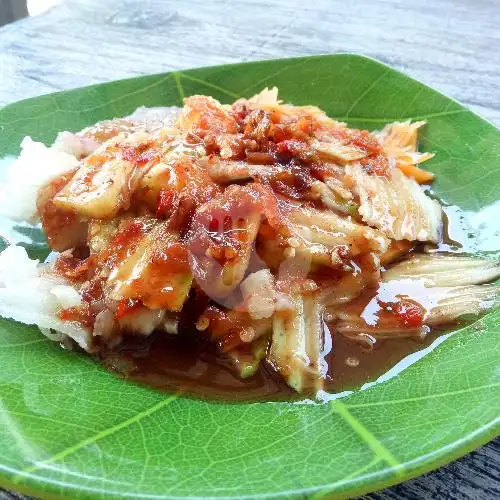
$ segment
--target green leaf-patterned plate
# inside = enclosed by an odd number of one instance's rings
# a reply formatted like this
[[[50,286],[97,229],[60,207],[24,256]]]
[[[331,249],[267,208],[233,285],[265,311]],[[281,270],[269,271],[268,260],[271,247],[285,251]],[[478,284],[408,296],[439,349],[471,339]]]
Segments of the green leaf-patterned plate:
[[[500,313],[496,311],[450,337],[429,354],[391,380],[320,405],[287,402],[249,403],[215,403],[166,394],[119,380],[85,356],[65,351],[41,336],[37,330],[4,320],[0,321],[0,485],[41,496],[77,498],[114,498],[245,497],[249,498],[350,496],[397,483],[449,462],[493,438],[499,431],[500,388]],[[207,93],[224,102],[255,93],[265,86],[278,85],[282,99],[297,104],[315,104],[325,109],[330,115],[357,127],[378,128],[385,122],[410,118],[429,120],[422,139],[424,149],[438,153],[427,166],[438,174],[434,190],[444,200],[473,214],[497,201],[500,189],[500,133],[492,125],[443,95],[374,60],[354,55],[333,55],[222,66],[135,78],[31,99],[7,106],[0,111],[0,155],[15,155],[25,134],[49,144],[60,130],[78,130],[99,120],[128,114],[139,106],[179,105],[184,95]],[[486,220],[485,224],[498,227],[498,221]]]

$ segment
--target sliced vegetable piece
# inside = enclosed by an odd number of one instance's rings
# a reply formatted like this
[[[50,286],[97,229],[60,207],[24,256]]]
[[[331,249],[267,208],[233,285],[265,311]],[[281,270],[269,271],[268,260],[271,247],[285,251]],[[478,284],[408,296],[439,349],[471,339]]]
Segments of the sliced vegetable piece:
[[[389,247],[386,252],[383,253],[380,258],[380,262],[383,267],[390,264],[404,256],[412,249],[413,243],[406,240],[392,240]]]
[[[430,330],[428,326],[412,327],[406,326],[395,317],[389,316],[378,323],[376,327],[367,325],[362,319],[354,315],[341,315],[342,319],[333,326],[334,332],[342,335],[347,338],[357,341],[363,344],[368,344],[373,343],[378,339],[410,338],[423,339]]]
[[[326,211],[302,207],[291,209],[288,218],[289,222],[287,229],[291,234],[288,238],[288,243],[297,253],[309,256],[314,263],[335,267],[339,265],[338,259],[340,248],[344,255],[343,260],[347,260],[358,255],[371,252],[382,253],[386,251],[389,245],[389,240],[379,231],[355,222],[351,219]]]
[[[285,253],[290,250],[285,238],[274,230],[267,221],[263,221],[259,229],[256,244],[256,251],[258,256],[273,273],[276,273],[285,257]]]
[[[238,182],[244,180],[249,180],[251,177],[250,166],[246,161],[222,160],[216,157],[213,157],[207,161],[205,165],[208,173],[213,180],[220,183],[225,183]]]
[[[341,304],[345,304],[360,296],[362,292],[368,288],[376,288],[380,277],[380,261],[378,255],[374,253],[369,253],[361,256],[351,263],[351,269],[343,272],[339,278],[330,281],[327,279],[321,282],[321,289],[319,295],[320,302],[326,307],[335,307]]]
[[[448,289],[436,306],[431,309],[425,319],[426,323],[432,326],[439,326],[468,315],[476,316],[500,305],[500,286],[496,285],[473,285],[464,287],[455,287]]]
[[[500,262],[466,256],[434,254],[416,254],[408,259],[393,266],[382,274],[383,281],[412,278],[424,280],[428,286],[461,286],[487,283],[500,277]]]
[[[174,149],[166,154],[160,162],[147,171],[139,182],[135,197],[149,206],[150,210],[156,212],[158,217],[165,218],[174,213],[181,197],[189,198],[195,206],[210,200],[220,191],[218,187],[209,176],[205,169],[199,167],[194,154],[190,154]]]
[[[422,184],[430,182],[434,179],[435,175],[433,173],[414,165],[397,164],[398,168],[408,177],[415,179],[416,183]]]
[[[412,122],[409,120],[404,122],[396,122],[387,125],[379,132],[374,132],[374,135],[378,137],[386,154],[396,159],[397,165],[407,176],[412,177],[418,182],[428,182],[434,178],[433,174],[414,166],[433,157],[434,153],[421,153],[417,151],[418,129],[427,123],[423,121]]]
[[[136,188],[140,179],[154,163],[158,162],[161,157],[161,148],[157,141],[152,140],[150,135],[142,133],[136,133],[125,137],[119,136],[105,143],[92,154],[84,159],[81,166],[71,180],[54,198],[54,205],[58,208],[92,218],[114,218],[121,210],[129,208],[131,197]]]
[[[264,269],[251,274],[242,282],[240,286],[245,306],[250,315],[254,319],[270,318],[274,312],[276,299],[275,282],[274,277],[268,269]]]
[[[117,264],[110,273],[107,284],[107,289],[110,297],[116,300],[129,299],[139,300],[146,306],[152,309],[164,308],[170,311],[180,311],[189,293],[192,281],[192,275],[189,269],[186,250],[181,243],[178,235],[169,231],[167,222],[161,222],[145,235],[133,252]]]
[[[75,169],[60,175],[38,190],[36,202],[37,211],[40,217],[42,227],[50,247],[54,251],[61,252],[71,248],[85,246],[87,235],[88,223],[77,214],[63,210],[54,204],[54,198],[59,191],[70,182],[76,171]]]
[[[242,379],[252,377],[257,371],[261,362],[265,357],[270,343],[270,335],[265,335],[254,341],[249,346],[239,347],[226,353],[233,363],[238,374]]]
[[[437,242],[440,236],[442,221],[442,211],[438,202],[429,198],[415,181],[406,177],[399,169],[392,170],[389,178],[367,174],[360,165],[347,165],[346,174],[353,182],[354,190],[359,197],[360,202],[359,213],[365,223],[379,229],[387,236],[395,240],[426,241]]]
[[[323,204],[327,208],[344,214],[353,216],[357,214],[358,206],[353,200],[343,198],[336,190],[331,189],[327,182],[315,181],[312,185],[310,190],[312,195],[311,198],[315,198],[314,194],[317,194],[319,199]],[[331,185],[334,179],[330,183]]]
[[[344,175],[344,170],[342,167],[342,179],[334,176],[327,177],[323,180],[331,190],[343,199],[347,201],[353,201],[354,196],[350,189],[346,187],[343,181]]]
[[[298,392],[302,392],[306,390],[320,390],[323,386],[326,367],[322,355],[324,343],[324,332],[322,316],[322,308],[315,295],[296,295],[289,298],[292,309],[275,313],[273,317],[273,327],[272,342],[267,358],[277,372],[281,374],[292,388]]]
[[[280,172],[280,167],[267,164],[251,164],[245,161],[228,160],[224,160],[214,156],[202,164],[212,179],[217,182],[225,184],[239,182],[246,180],[263,178],[264,177],[269,178]]]
[[[334,330],[342,335],[364,342],[367,338],[424,337],[429,333],[431,327],[446,327],[467,316],[476,316],[500,305],[500,287],[496,285],[478,285],[446,287],[427,287],[424,281],[420,280],[410,280],[394,281],[383,284],[378,292],[368,303],[357,301],[345,308],[328,311],[337,321],[333,326]],[[391,294],[389,288],[394,285],[395,289],[406,290],[410,295]]]
[[[361,159],[366,157],[368,153],[364,150],[351,144],[346,144],[339,140],[332,137],[329,141],[313,141],[311,145],[322,160],[346,163]]]

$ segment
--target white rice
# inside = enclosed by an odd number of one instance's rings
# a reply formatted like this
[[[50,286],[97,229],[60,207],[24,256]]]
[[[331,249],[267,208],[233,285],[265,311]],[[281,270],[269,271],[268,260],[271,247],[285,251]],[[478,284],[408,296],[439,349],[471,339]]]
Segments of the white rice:
[[[42,143],[33,141],[30,137],[26,137],[21,144],[22,151],[20,155],[7,169],[2,184],[0,194],[0,213],[12,219],[33,222],[36,218],[36,202],[38,190],[44,185],[61,174],[77,167],[79,162],[74,156],[54,148],[48,148]]]
[[[52,334],[50,330],[55,330],[72,338],[85,350],[89,350],[90,332],[77,323],[58,320],[57,314],[60,309],[81,304],[81,298],[76,289],[69,284],[62,278],[40,273],[43,266],[39,265],[39,261],[30,259],[25,249],[19,246],[8,246],[0,255],[0,316],[13,319],[22,323],[30,325],[37,325],[44,334],[52,340],[61,340],[61,336]]]

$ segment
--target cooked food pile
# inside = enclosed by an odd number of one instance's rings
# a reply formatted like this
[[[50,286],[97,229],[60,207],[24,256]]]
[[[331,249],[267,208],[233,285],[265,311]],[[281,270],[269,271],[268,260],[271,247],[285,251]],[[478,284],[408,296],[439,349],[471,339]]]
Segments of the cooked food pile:
[[[499,262],[437,253],[432,246],[440,242],[443,224],[441,207],[419,185],[432,181],[434,175],[418,166],[434,155],[417,151],[418,132],[425,122],[392,123],[377,132],[353,129],[330,118],[317,107],[282,104],[275,88],[225,106],[209,96],[196,95],[184,99],[184,108],[141,109],[129,117],[100,122],[75,134],[62,132],[50,149],[26,137],[21,155],[8,172],[1,209],[11,217],[34,222],[40,220],[50,246],[57,253],[46,265],[29,260],[22,246],[9,246],[0,256],[0,315],[38,326],[50,338],[60,341],[69,337],[90,353],[117,348],[127,335],[147,336],[158,330],[171,335],[194,334],[208,337],[228,357],[241,377],[251,377],[262,363],[267,363],[298,392],[322,390],[329,369],[324,360],[330,335],[341,335],[370,346],[379,338],[406,336],[422,339],[432,328],[448,324],[467,314],[477,314],[498,302],[498,287],[483,284],[500,276]],[[428,253],[420,252],[426,242]]]

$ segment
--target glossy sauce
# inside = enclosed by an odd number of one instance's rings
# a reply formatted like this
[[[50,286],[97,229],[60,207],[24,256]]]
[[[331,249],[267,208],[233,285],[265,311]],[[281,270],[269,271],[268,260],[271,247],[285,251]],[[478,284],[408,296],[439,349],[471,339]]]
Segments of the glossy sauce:
[[[101,356],[101,361],[106,367],[127,379],[161,390],[181,392],[186,395],[210,400],[243,401],[303,400],[311,395],[295,393],[264,361],[255,376],[242,380],[235,374],[230,361],[222,354],[197,331],[192,331],[182,335],[171,335],[161,332],[155,333],[148,338],[130,338],[121,345],[118,350]],[[430,347],[443,332],[433,330],[423,338],[378,339],[371,348],[336,333],[325,325],[331,333],[331,343],[325,353],[328,369],[325,391],[332,394],[359,388],[364,384],[375,380],[411,354]],[[470,235],[479,233],[484,227],[470,227],[470,214],[462,213],[455,207],[444,207],[446,216],[445,235],[437,250],[449,252],[458,252],[484,250],[481,246],[473,245]],[[392,286],[381,285],[377,297],[374,291],[368,292],[358,300],[364,305],[362,316],[368,325],[375,323],[377,314],[384,314],[376,297],[383,301],[397,295],[406,295],[413,298],[425,308],[433,305],[432,294],[418,283],[412,287],[403,281]],[[495,203],[489,210],[498,210]],[[487,238],[483,244],[489,245]]]
[[[147,385],[159,390],[176,391],[199,398],[233,401],[305,400],[309,395],[295,393],[264,361],[254,377],[242,380],[234,373],[230,362],[195,331],[185,336],[175,336],[160,332],[155,333],[148,338],[132,338],[125,341],[118,351],[102,355],[100,359],[104,366],[128,380]],[[424,349],[433,344],[443,332],[433,331],[423,340],[413,338],[378,340],[371,351],[356,342],[335,334],[331,328],[332,335],[331,348],[325,358],[329,367],[326,391],[333,394],[360,387],[364,384],[375,380],[411,354]],[[500,200],[476,212],[464,211],[453,205],[444,205],[445,221],[445,232],[443,240],[435,249],[439,251],[456,253],[469,252],[497,253],[500,246],[500,227],[491,221],[500,220]],[[34,233],[31,226],[0,217],[0,232],[9,244],[24,243],[33,244],[31,237]],[[368,323],[371,316],[377,312],[373,307],[373,293],[364,296],[366,307],[363,316]],[[0,160],[1,167],[13,161],[15,157],[8,157]],[[405,294],[412,295],[415,291],[406,290]]]
[[[241,379],[235,374],[230,362],[211,345],[195,336],[178,336],[157,332],[147,338],[139,339],[130,339],[121,345],[118,350],[100,358],[104,366],[127,379],[164,391],[178,391],[185,395],[205,399],[229,401],[253,401],[302,400],[312,395],[298,394],[287,386],[281,376],[277,374],[264,361],[256,374],[248,379]],[[333,335],[331,352],[326,355],[329,371],[325,390],[334,393],[357,388],[367,382],[374,380],[409,354],[428,347],[436,337],[430,334],[424,341],[411,339],[379,340],[371,351],[359,344],[340,335]]]

